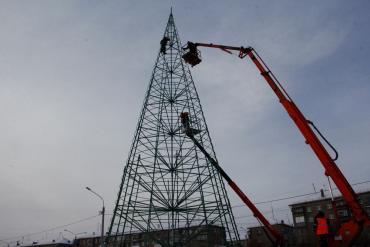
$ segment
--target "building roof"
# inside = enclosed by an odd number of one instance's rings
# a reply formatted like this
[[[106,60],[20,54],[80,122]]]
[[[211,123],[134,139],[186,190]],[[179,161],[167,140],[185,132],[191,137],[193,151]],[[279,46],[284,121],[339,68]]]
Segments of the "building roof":
[[[283,223],[279,223],[275,224],[272,224],[272,226],[280,227],[293,228],[294,228],[294,226]],[[248,229],[257,229],[265,226],[261,225],[260,226],[248,227]]]
[[[306,200],[294,203],[289,205],[290,207],[299,206],[303,204],[311,204],[311,203],[327,201],[331,200],[331,198],[329,197],[321,197],[320,195],[320,198],[313,199],[309,200]],[[361,195],[370,194],[370,191],[366,191],[362,192],[358,192],[357,195]],[[341,196],[336,196],[335,195],[334,200],[340,200],[344,198]]]
[[[51,240],[43,241],[39,241],[32,243],[24,244],[20,245],[21,247],[32,246],[36,246],[53,245],[61,244],[66,245],[72,245],[72,241],[68,240],[70,239],[63,238],[61,239],[60,239],[49,241]]]

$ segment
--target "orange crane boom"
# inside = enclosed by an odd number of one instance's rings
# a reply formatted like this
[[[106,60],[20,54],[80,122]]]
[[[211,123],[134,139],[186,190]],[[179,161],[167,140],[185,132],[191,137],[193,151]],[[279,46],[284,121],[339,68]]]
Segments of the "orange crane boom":
[[[334,239],[330,239],[330,246],[351,246],[362,231],[364,227],[370,225],[370,219],[366,212],[359,203],[357,196],[353,189],[343,174],[322,143],[311,127],[312,126],[316,129],[312,122],[307,119],[299,109],[283,87],[258,54],[252,47],[239,47],[219,45],[215,44],[197,43],[188,42],[188,48],[189,52],[183,55],[184,61],[194,66],[201,62],[200,53],[196,47],[202,47],[217,48],[229,53],[232,51],[239,51],[239,58],[249,57],[256,66],[260,73],[277,96],[279,101],[304,137],[306,142],[311,148],[324,167],[326,176],[330,177],[334,182],[341,193],[352,213],[352,219],[340,226],[338,233],[339,238]]]

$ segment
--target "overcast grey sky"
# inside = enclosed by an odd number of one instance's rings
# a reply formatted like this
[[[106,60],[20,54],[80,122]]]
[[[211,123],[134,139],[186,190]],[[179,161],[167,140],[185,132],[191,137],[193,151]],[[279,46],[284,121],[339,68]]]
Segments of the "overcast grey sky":
[[[369,150],[370,130],[370,32],[370,1],[345,1],[228,1],[70,1],[2,1],[0,10],[0,197],[0,239],[17,240],[28,234],[59,226],[98,214],[100,201],[83,188],[90,186],[105,198],[108,213],[112,212],[123,168],[134,133],[141,107],[170,10],[173,5],[176,25],[183,44],[188,40],[254,47],[286,88],[308,119],[314,121],[337,148],[340,154],[338,164],[351,183],[370,180]],[[319,190],[326,182],[322,167],[272,93],[251,62],[214,50],[202,50],[203,63],[191,70],[218,158],[227,172],[255,202],[313,192],[312,182]],[[81,223],[26,237],[24,241],[55,238],[66,228],[75,232],[98,232],[99,217]],[[278,203],[258,205],[264,211],[275,208],[277,220],[287,220],[289,200]],[[255,224],[246,208],[236,207],[234,212],[240,227]],[[232,206],[241,205],[240,201],[230,192]],[[72,238],[71,234],[64,232],[65,237]]]

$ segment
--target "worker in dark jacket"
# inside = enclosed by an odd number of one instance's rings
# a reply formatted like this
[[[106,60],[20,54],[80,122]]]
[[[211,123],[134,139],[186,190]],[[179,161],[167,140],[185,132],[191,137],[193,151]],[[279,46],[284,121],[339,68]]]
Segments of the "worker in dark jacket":
[[[314,227],[315,233],[319,238],[320,243],[320,247],[328,247],[328,239],[329,229],[327,220],[323,211],[319,211],[315,217],[314,222]]]
[[[162,54],[166,54],[166,47],[169,40],[170,42],[170,38],[169,38],[165,36],[164,36],[162,40],[161,39],[160,44],[161,46],[160,51]]]

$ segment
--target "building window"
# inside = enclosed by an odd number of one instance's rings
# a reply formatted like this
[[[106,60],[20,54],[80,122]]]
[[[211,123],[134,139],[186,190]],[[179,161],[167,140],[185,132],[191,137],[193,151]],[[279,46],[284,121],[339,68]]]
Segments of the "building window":
[[[332,209],[332,204],[330,203],[327,204],[327,209]]]
[[[312,211],[311,207],[307,206],[309,207],[306,207],[306,212],[311,213]]]
[[[347,210],[346,210],[338,210],[338,215],[342,217],[350,216],[349,215]]]
[[[292,210],[296,213],[300,213],[303,212],[303,208],[301,207],[297,208],[295,208]]]
[[[370,209],[368,205],[366,209],[366,210],[369,215],[370,215]]]
[[[199,240],[207,240],[207,235],[205,234],[201,234],[203,235],[198,235],[197,238]]]
[[[336,201],[336,206],[344,206],[345,205],[344,201],[338,201],[337,203]]]
[[[334,220],[335,218],[334,214],[329,214],[328,217],[330,220]]]
[[[296,216],[295,218],[295,222],[298,224],[305,223],[305,219],[304,216]]]
[[[309,223],[313,223],[314,222],[314,218],[312,217],[308,217],[308,221]]]
[[[322,210],[322,209],[321,205],[318,205],[317,208],[318,211]]]

